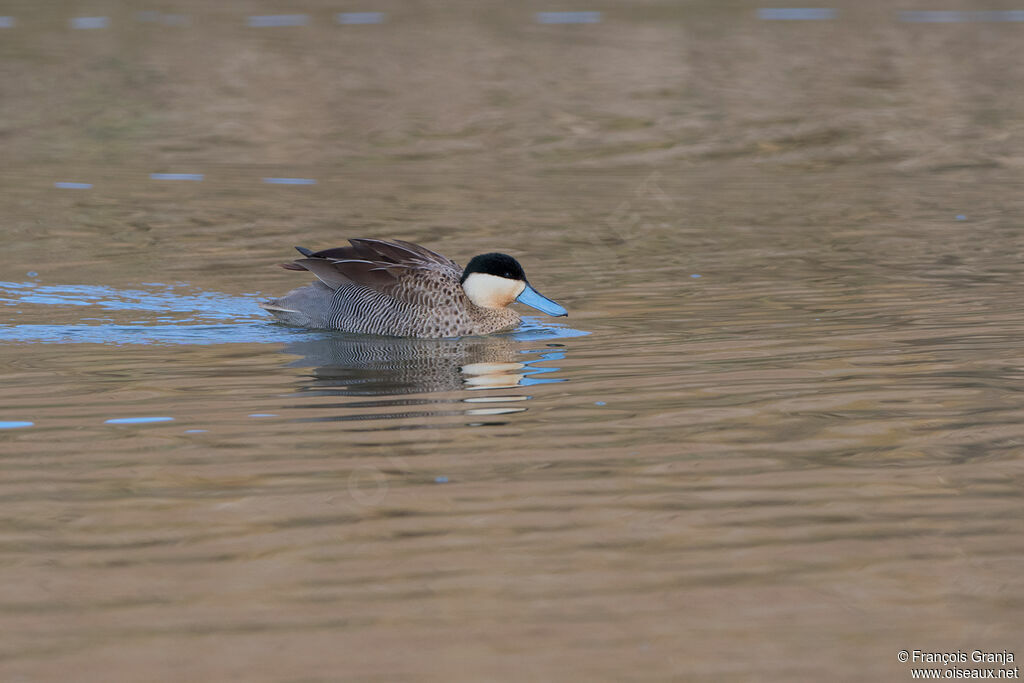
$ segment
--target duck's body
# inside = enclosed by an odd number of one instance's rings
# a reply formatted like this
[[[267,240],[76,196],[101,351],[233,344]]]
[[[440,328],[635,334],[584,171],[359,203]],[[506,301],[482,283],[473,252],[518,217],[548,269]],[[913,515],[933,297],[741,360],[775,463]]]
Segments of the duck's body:
[[[518,263],[507,255],[491,254],[475,257],[465,271],[449,259],[421,246],[397,240],[352,239],[349,246],[315,252],[298,247],[305,258],[281,265],[288,270],[309,270],[319,280],[260,305],[283,322],[299,326],[369,334],[409,337],[438,338],[488,334],[510,328],[519,323],[520,316],[506,306],[517,299],[553,315],[565,315],[565,309],[537,294],[526,282]]]

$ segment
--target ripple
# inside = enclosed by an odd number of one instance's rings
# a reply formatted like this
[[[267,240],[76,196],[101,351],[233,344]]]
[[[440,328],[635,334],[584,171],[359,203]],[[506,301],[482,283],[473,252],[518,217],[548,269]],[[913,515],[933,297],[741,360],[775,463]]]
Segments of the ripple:
[[[32,281],[20,282],[0,282],[0,304],[9,307],[14,313],[39,311],[44,317],[53,317],[44,311],[49,307],[96,308],[115,316],[133,313],[161,314],[150,321],[133,314],[128,322],[111,320],[98,324],[82,324],[96,318],[84,317],[67,324],[0,324],[0,342],[129,344],[213,344],[236,343],[287,343],[336,339],[359,339],[359,335],[328,331],[293,328],[275,323],[259,308],[257,296],[235,296],[218,292],[198,291],[184,284],[146,283],[147,289],[120,289],[99,285],[47,285]],[[533,317],[525,317],[520,327],[512,333],[497,336],[523,341],[546,340],[584,336],[589,333]],[[387,353],[388,338],[376,338],[385,340],[379,353]],[[445,343],[452,340],[416,340]],[[525,374],[535,374],[544,370],[530,370]]]

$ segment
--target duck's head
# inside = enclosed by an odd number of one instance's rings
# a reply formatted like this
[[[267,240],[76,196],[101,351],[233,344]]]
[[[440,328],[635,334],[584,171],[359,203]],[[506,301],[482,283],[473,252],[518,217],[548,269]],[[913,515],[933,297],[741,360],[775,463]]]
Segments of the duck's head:
[[[513,257],[500,253],[489,253],[476,256],[466,266],[460,281],[466,294],[475,305],[487,308],[502,309],[515,301],[532,307],[552,316],[567,316],[567,310],[557,303],[543,296],[531,287],[520,264]]]

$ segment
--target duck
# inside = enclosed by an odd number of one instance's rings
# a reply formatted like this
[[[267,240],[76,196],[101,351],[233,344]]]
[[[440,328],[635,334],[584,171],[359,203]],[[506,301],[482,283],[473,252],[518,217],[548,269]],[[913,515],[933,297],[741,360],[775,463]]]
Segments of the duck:
[[[519,262],[507,254],[494,252],[474,256],[464,269],[452,260],[420,245],[397,239],[348,239],[350,245],[313,251],[304,247],[295,248],[304,257],[279,265],[286,270],[308,271],[317,278],[312,283],[293,290],[281,297],[260,302],[260,306],[281,322],[306,328],[339,330],[343,332],[417,338],[442,338],[485,335],[513,328],[521,322],[519,313],[507,307],[514,302],[525,304],[551,316],[567,316],[567,309],[537,292],[529,283]]]

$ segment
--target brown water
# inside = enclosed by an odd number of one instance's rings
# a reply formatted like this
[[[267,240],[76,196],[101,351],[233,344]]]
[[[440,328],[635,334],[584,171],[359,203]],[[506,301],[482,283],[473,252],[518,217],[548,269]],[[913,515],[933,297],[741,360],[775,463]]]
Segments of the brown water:
[[[334,3],[181,2],[148,16],[130,3],[0,3],[14,25],[0,29],[1,250],[0,255],[0,679],[5,681],[660,680],[909,680],[899,650],[1023,652],[1024,316],[1020,176],[1024,155],[1019,23],[982,20],[942,23],[900,21],[906,3],[837,3],[833,21],[765,21],[748,2],[546,5],[374,3],[383,23],[339,26]],[[298,285],[302,276],[274,268],[296,244],[327,248],[355,236],[394,237],[420,242],[462,262],[480,251],[505,250],[520,258],[535,286],[570,309],[567,321],[532,316],[519,333],[482,339],[413,342],[293,330],[270,323],[254,302]],[[602,11],[598,24],[540,25],[533,12],[566,9]],[[302,27],[249,28],[249,15],[307,13]],[[69,29],[74,16],[108,16],[106,29]],[[313,178],[314,185],[266,185],[265,177]],[[202,180],[150,180],[151,173],[203,174]],[[933,8],[959,11],[1007,8],[946,2]]]

